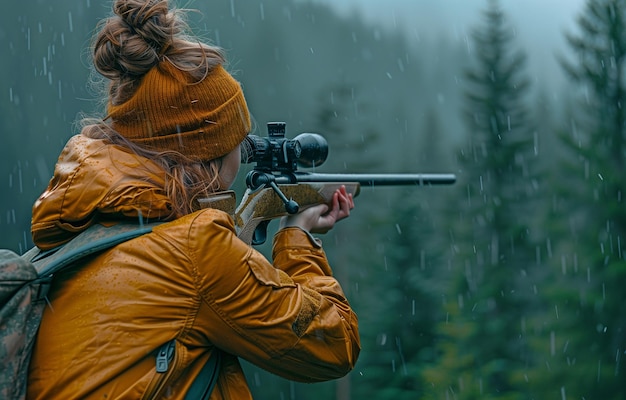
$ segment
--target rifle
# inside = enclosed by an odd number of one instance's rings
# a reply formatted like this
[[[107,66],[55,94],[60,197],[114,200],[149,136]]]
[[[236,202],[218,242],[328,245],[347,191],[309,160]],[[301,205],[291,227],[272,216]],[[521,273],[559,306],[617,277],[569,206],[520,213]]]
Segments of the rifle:
[[[328,143],[321,135],[313,133],[303,133],[292,139],[285,139],[286,124],[282,122],[269,122],[268,127],[268,139],[249,134],[241,145],[241,163],[257,163],[246,177],[246,190],[242,199],[233,216],[239,237],[248,244],[257,245],[263,244],[267,237],[267,228],[271,220],[289,214],[294,214],[305,208],[330,201],[334,192],[342,185],[355,197],[360,193],[360,186],[386,186],[409,185],[422,186],[452,184],[457,180],[455,174],[343,174],[304,172],[298,171],[298,167],[314,168],[324,163],[328,155]],[[220,201],[219,197],[211,202]]]

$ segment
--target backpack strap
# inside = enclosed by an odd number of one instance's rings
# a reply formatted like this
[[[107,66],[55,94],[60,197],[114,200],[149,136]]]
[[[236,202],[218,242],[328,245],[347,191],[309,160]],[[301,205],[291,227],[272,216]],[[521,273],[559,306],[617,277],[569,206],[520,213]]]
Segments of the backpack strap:
[[[65,267],[80,259],[87,256],[107,249],[126,241],[140,236],[147,233],[151,232],[154,227],[162,223],[161,222],[147,224],[127,223],[121,223],[108,227],[98,224],[92,226],[77,236],[69,242],[59,247],[49,251],[45,251],[33,256],[31,261],[35,266],[39,275],[43,277],[51,275],[61,270]]]
[[[215,348],[212,355],[203,367],[198,376],[197,376],[185,397],[185,400],[193,400],[197,399],[204,400],[208,400],[217,382],[221,363],[221,352],[219,349]]]

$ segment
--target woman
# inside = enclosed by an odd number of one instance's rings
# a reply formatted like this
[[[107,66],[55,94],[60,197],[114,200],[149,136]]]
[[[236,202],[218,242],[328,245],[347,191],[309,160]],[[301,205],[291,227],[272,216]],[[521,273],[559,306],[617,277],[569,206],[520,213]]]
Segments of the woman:
[[[51,183],[33,207],[32,236],[42,250],[63,244],[95,223],[112,224],[124,220],[166,220],[151,233],[116,246],[55,277],[31,361],[28,398],[107,398],[183,398],[207,361],[220,354],[220,368],[211,399],[243,399],[251,397],[238,356],[287,379],[314,383],[343,376],[354,367],[360,348],[357,319],[333,274],[319,242],[310,233],[323,233],[349,214],[355,204],[344,188],[336,192],[331,204],[314,207],[283,219],[273,242],[273,265],[259,253],[237,238],[232,217],[218,209],[200,209],[198,199],[229,188],[236,176],[240,162],[240,145],[250,130],[250,118],[241,87],[225,69],[222,51],[184,35],[181,13],[170,9],[166,0],[116,0],[113,15],[102,23],[93,43],[94,68],[110,81],[106,119],[84,125],[81,133],[70,139],[59,157]],[[175,345],[165,373],[156,372],[156,356],[169,342]]]

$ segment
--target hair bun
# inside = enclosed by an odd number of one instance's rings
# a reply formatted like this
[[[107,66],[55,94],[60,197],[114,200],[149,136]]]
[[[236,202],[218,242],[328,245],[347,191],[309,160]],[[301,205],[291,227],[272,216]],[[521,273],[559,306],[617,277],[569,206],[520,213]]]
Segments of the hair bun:
[[[129,25],[133,27],[141,27],[147,20],[160,14],[167,14],[168,9],[166,1],[148,1],[126,0],[117,0],[113,7],[114,13],[124,20]]]
[[[151,47],[160,52],[161,48],[166,45],[169,36],[172,34],[170,18],[168,18],[168,0],[118,0],[114,5],[113,10],[129,27],[132,33],[136,33]]]
[[[110,100],[113,104],[119,104],[129,99],[148,72],[162,61],[166,60],[177,68],[186,71],[190,81],[198,82],[205,78],[214,67],[223,63],[225,59],[220,48],[201,43],[185,33],[188,28],[184,18],[184,10],[169,8],[168,0],[114,0],[112,15],[99,23],[99,32],[94,36],[92,44],[93,58],[93,65],[98,73],[108,80]]]
[[[174,12],[170,11],[167,0],[116,0],[113,6],[114,15],[103,22],[101,31],[94,44],[94,64],[97,70],[104,76],[115,81],[121,77],[141,77],[157,64],[163,51],[167,49],[173,37],[180,32],[181,26]]]

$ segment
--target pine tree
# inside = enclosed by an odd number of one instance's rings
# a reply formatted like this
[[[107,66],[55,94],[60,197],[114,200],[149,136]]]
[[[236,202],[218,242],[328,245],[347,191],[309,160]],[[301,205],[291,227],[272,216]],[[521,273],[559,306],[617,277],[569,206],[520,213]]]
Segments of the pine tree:
[[[443,318],[439,300],[441,288],[437,287],[437,276],[442,264],[439,249],[433,245],[433,238],[440,236],[425,200],[431,194],[415,193],[428,188],[411,188],[394,196],[393,206],[381,217],[370,222],[373,234],[372,247],[363,249],[359,257],[366,268],[361,274],[360,282],[365,292],[357,294],[359,304],[364,308],[359,315],[360,324],[364,327],[361,333],[361,339],[366,351],[362,353],[358,368],[362,378],[353,390],[357,398],[396,399],[420,399],[426,386],[421,373],[424,366],[433,362],[434,322]],[[439,188],[432,191],[447,190]]]
[[[530,359],[524,327],[525,314],[529,312],[528,299],[532,297],[531,270],[535,251],[529,233],[535,193],[532,165],[534,133],[525,102],[529,84],[523,73],[525,58],[524,52],[514,50],[514,36],[497,1],[490,1],[484,13],[484,22],[473,33],[474,46],[472,50],[473,64],[466,69],[465,117],[468,130],[468,145],[460,151],[459,201],[456,205],[458,215],[451,229],[453,242],[451,260],[453,274],[444,300],[447,316],[439,325],[439,362],[425,373],[426,380],[431,384],[433,397],[453,396],[458,399],[522,399],[526,390],[523,371]]]
[[[623,175],[626,147],[626,75],[626,0],[589,0],[578,21],[579,34],[566,36],[576,58],[572,61],[562,60],[563,68],[580,92],[560,140],[570,152],[560,165],[562,180],[555,188],[550,226],[555,228],[552,234],[552,284],[545,291],[553,311],[545,316],[541,328],[542,339],[538,344],[536,353],[543,356],[542,367],[533,372],[531,379],[537,383],[537,392],[550,397],[620,399],[626,397],[626,373],[623,366],[624,351],[626,347],[626,318],[623,311],[626,298],[622,283],[626,280],[626,264],[623,258],[623,243],[626,232],[626,213],[622,197],[626,189]]]
[[[450,193],[450,187],[407,187],[396,190],[383,197],[385,204],[377,204],[380,209],[375,218],[371,218],[366,222],[371,246],[361,249],[357,264],[365,266],[360,272],[360,281],[364,287],[363,291],[357,294],[357,299],[364,312],[360,313],[361,337],[364,348],[358,369],[363,376],[353,390],[357,398],[396,399],[410,399],[421,398],[425,393],[426,384],[423,379],[422,369],[434,361],[434,335],[435,323],[443,318],[443,309],[439,306],[442,289],[439,277],[445,269],[444,254],[446,234],[441,228],[442,199]],[[409,141],[403,142],[405,153],[437,155],[442,147],[443,135],[439,133],[437,117],[433,114],[425,125],[433,130],[408,146]],[[425,164],[421,167],[439,171],[430,161],[436,162],[427,157],[418,164]],[[414,168],[415,159],[407,157],[404,161],[409,169]]]

